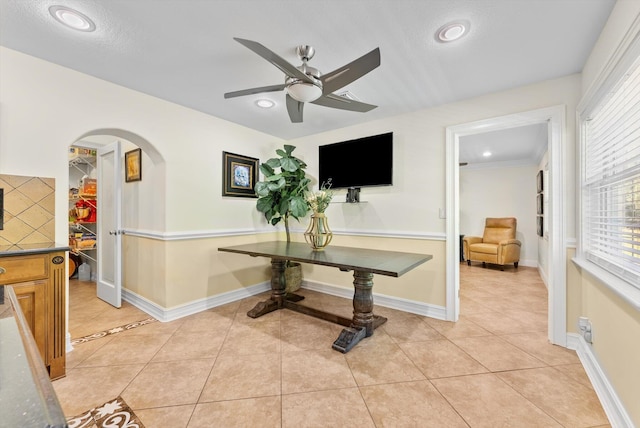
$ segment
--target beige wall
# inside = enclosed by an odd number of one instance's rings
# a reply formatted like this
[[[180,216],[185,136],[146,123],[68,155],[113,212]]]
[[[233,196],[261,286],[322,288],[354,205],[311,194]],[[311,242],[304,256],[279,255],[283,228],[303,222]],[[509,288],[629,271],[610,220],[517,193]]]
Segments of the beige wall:
[[[568,261],[568,328],[576,332],[577,317],[585,316],[591,321],[593,330],[593,342],[591,348],[600,366],[635,425],[640,426],[640,344],[637,339],[640,335],[640,312],[613,293],[609,286]],[[584,68],[583,96],[593,90],[602,77],[601,73],[605,73],[610,70],[610,59],[619,48],[621,42],[640,17],[640,2],[633,0],[618,0],[603,31]],[[638,31],[636,24],[633,31]]]
[[[587,316],[592,323],[593,333],[593,340],[592,351],[596,356],[600,366],[613,386],[616,392],[636,426],[640,426],[640,340],[640,311],[631,307],[603,283],[586,272],[582,272],[581,278],[582,284],[582,316]]]

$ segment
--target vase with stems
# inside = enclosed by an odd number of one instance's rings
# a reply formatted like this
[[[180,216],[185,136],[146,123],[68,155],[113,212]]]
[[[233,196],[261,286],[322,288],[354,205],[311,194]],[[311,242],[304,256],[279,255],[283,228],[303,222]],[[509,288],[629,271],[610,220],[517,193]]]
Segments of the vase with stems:
[[[331,242],[333,235],[329,227],[325,211],[329,205],[333,196],[333,192],[330,188],[331,182],[321,184],[320,190],[316,192],[308,193],[306,198],[308,206],[313,212],[310,223],[304,234],[306,242],[310,245],[314,251],[322,251]]]

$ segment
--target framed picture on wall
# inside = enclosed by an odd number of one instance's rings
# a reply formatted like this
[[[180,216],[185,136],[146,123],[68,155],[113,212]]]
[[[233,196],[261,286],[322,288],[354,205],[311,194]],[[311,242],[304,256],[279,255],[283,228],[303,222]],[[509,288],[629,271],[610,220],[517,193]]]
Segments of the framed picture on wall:
[[[537,193],[542,193],[544,189],[544,174],[542,170],[540,170],[537,175]]]
[[[125,153],[125,181],[130,182],[141,181],[141,149],[139,148]]]
[[[258,173],[259,159],[227,152],[223,152],[223,181],[222,196],[244,197],[257,198],[254,189],[258,179]]]
[[[540,192],[537,196],[537,214],[540,215],[544,214],[544,195],[541,193]]]
[[[544,235],[544,227],[543,216],[537,216],[537,234],[539,237],[543,237]]]

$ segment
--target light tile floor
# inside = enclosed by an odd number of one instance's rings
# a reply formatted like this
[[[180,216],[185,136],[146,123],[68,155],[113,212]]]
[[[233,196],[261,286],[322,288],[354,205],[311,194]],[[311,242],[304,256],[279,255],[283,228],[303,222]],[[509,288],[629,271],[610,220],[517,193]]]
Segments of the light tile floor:
[[[342,327],[283,309],[254,320],[245,313],[268,294],[250,298],[167,323],[156,322],[78,345],[68,355],[67,376],[53,383],[65,413],[71,417],[120,395],[147,427],[583,427],[610,427],[607,419],[575,352],[547,343],[547,293],[536,269],[524,267],[501,270],[461,264],[461,318],[456,324],[380,307],[374,311],[389,318],[387,323],[345,355],[330,349]],[[73,339],[149,317],[125,302],[120,310],[95,299],[95,284],[71,280],[69,328]],[[352,301],[301,289],[308,305],[350,317]]]

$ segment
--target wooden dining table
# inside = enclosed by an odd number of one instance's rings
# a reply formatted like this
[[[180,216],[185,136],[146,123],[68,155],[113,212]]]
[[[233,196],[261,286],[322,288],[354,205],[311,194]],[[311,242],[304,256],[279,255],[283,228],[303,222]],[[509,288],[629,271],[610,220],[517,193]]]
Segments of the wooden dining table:
[[[256,318],[276,310],[287,309],[339,324],[345,327],[333,344],[332,348],[343,353],[349,352],[363,338],[371,336],[376,328],[386,322],[387,318],[373,314],[373,274],[398,277],[431,259],[432,255],[350,247],[330,246],[321,251],[313,250],[307,243],[278,241],[270,241],[235,246],[219,247],[219,251],[248,255],[254,257],[267,257],[271,259],[271,295],[269,299],[259,303],[246,314],[250,317]],[[354,280],[353,315],[351,319],[299,304],[304,296],[286,292],[285,270],[287,261],[334,267],[346,272],[353,271]]]

